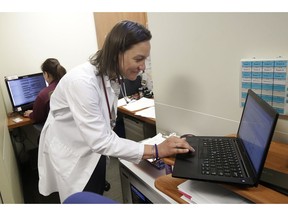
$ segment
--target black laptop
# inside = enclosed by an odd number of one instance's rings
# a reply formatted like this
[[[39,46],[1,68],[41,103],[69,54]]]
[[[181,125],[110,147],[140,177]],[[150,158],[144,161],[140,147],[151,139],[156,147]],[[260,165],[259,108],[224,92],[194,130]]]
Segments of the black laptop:
[[[189,136],[186,138],[190,145],[196,150],[195,153],[180,154],[176,155],[175,163],[173,168],[172,175],[174,177],[206,181],[236,184],[248,186],[257,186],[260,178],[277,122],[279,114],[267,103],[249,88],[236,137],[214,136]]]

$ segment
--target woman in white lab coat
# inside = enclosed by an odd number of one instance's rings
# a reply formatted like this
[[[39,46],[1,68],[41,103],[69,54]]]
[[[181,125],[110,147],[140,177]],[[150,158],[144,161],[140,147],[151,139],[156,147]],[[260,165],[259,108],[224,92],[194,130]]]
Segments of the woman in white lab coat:
[[[150,54],[150,45],[151,33],[143,26],[131,21],[123,21],[115,25],[107,36],[102,49],[97,52],[89,61],[72,69],[61,79],[50,100],[50,112],[41,134],[39,146],[38,162],[39,178],[39,192],[46,196],[54,192],[58,191],[62,202],[71,194],[82,191],[90,191],[103,194],[105,185],[106,156],[112,156],[121,158],[134,163],[138,163],[143,159],[164,157],[193,150],[185,140],[175,137],[170,138],[158,145],[146,145],[126,139],[119,138],[112,129],[115,123],[118,97],[120,90],[120,83],[123,77],[134,81],[139,73],[145,70],[145,60]]]

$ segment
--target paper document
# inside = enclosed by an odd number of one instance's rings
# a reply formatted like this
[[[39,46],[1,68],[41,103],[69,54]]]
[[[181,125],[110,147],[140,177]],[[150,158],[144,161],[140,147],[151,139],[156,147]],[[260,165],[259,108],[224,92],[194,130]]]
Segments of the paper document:
[[[18,117],[14,118],[13,117],[13,122],[17,123],[23,121],[23,119]]]
[[[192,201],[198,204],[235,204],[248,203],[245,199],[229,190],[224,188],[219,185],[215,183],[206,182],[200,181],[188,180],[179,185],[178,184],[178,189],[192,197]]]
[[[118,99],[117,107],[123,106],[129,104],[127,103],[132,103],[138,100],[134,99],[127,98],[125,99],[124,97],[120,99]]]
[[[151,138],[146,139],[140,142],[144,144],[148,144],[152,145],[157,144],[157,145],[163,142],[164,140],[165,142],[165,139],[161,133],[158,133],[158,134]]]
[[[118,107],[119,107],[123,106],[127,104],[124,98],[122,98],[118,100],[117,108]]]
[[[140,116],[150,118],[154,118],[155,120],[155,107],[153,106],[154,107],[150,107],[136,112],[135,115],[139,115]]]
[[[143,97],[141,99],[134,101],[133,101],[123,107],[127,109],[127,110],[134,111],[150,107],[154,106],[154,100],[152,99],[147,98]]]

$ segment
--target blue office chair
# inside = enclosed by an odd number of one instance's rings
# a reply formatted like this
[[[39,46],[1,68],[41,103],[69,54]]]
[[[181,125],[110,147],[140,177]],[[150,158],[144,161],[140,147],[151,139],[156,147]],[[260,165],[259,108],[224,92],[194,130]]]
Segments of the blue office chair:
[[[67,198],[64,200],[63,204],[117,204],[117,202],[104,196],[91,192],[84,191],[82,192],[78,192],[71,195]]]

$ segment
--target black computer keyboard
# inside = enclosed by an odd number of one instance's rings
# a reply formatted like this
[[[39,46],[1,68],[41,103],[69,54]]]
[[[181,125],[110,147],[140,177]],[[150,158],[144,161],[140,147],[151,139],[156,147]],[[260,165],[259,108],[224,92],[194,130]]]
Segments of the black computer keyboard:
[[[205,139],[203,143],[204,147],[204,152],[202,156],[202,161],[201,166],[202,174],[207,175],[230,176],[241,178],[243,178],[242,170],[240,165],[237,159],[237,154],[234,147],[229,142],[229,140],[213,138],[214,139]]]

